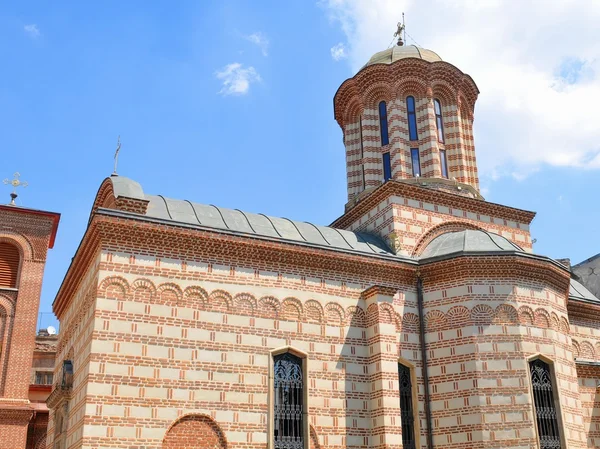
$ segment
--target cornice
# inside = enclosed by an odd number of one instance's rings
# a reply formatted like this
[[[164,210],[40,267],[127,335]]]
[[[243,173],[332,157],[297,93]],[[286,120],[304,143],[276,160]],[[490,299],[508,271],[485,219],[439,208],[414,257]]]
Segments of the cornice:
[[[398,180],[389,180],[377,188],[347,212],[332,222],[329,226],[341,229],[347,229],[360,218],[379,205],[384,203],[389,197],[396,195],[401,197],[429,203],[454,209],[458,209],[526,224],[530,224],[535,216],[535,212],[523,210],[490,202],[480,199],[472,198],[443,191],[435,190]]]
[[[451,254],[442,259],[431,259],[427,261],[422,261],[418,271],[425,283],[443,281],[451,278],[455,280],[466,277],[484,277],[493,279],[498,277],[521,278],[531,279],[548,284],[560,291],[564,292],[567,299],[570,280],[570,273],[562,265],[547,257],[514,251],[516,252],[501,252],[493,254],[469,253]]]
[[[94,220],[94,215],[91,220],[71,262],[64,277],[52,306],[53,311],[56,317],[60,320],[63,313],[75,292],[84,278],[97,250],[100,240]]]
[[[375,100],[377,96],[383,95],[388,98],[378,98],[388,100],[394,99],[399,91],[409,90],[414,94],[420,92],[426,95],[427,91],[438,86],[444,85],[451,90],[456,102],[464,105],[472,117],[479,90],[472,78],[450,63],[443,61],[430,62],[417,58],[404,58],[389,64],[373,64],[363,68],[357,74],[343,82],[334,95],[334,117],[342,129],[349,118],[348,113],[355,114],[363,109]],[[374,87],[380,91],[373,96],[372,91]]]

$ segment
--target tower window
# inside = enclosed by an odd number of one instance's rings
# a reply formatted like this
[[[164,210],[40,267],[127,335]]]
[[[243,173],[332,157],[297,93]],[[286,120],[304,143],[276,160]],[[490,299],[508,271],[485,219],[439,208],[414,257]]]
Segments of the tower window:
[[[304,449],[304,426],[303,422],[304,416],[304,384],[302,364],[302,359],[288,352],[274,356],[274,434],[274,449]]]
[[[440,150],[439,153],[440,157],[441,173],[443,177],[448,178],[448,171],[447,166],[446,151],[444,150]]]
[[[442,143],[444,143],[445,142],[444,137],[443,120],[440,101],[438,99],[434,99],[434,106],[436,118],[437,129],[438,137],[438,141]]]
[[[4,287],[13,288],[17,288],[17,280],[20,261],[20,254],[16,246],[6,243],[0,243],[0,288]]]
[[[542,360],[536,359],[529,363],[534,400],[536,420],[541,449],[559,449],[563,447],[560,438],[558,414],[555,406],[555,395],[550,366]]]
[[[414,422],[413,395],[413,389],[411,379],[411,373],[409,368],[400,363],[398,364],[399,380],[400,408],[402,432],[402,440],[403,448],[408,449],[416,449]]]
[[[387,115],[387,107],[385,101],[381,101],[379,104],[380,131],[381,135],[381,145],[383,146],[389,144],[388,126]]]
[[[414,141],[418,140],[417,124],[415,106],[415,101],[414,97],[410,96],[406,98],[409,131],[409,140]]]
[[[421,170],[420,163],[419,150],[418,148],[414,148],[412,149],[411,150],[411,157],[413,176],[418,177],[416,176],[421,176]]]
[[[390,154],[391,153],[387,152],[383,154],[383,165],[384,181],[386,181],[392,177],[391,172],[391,163]]]

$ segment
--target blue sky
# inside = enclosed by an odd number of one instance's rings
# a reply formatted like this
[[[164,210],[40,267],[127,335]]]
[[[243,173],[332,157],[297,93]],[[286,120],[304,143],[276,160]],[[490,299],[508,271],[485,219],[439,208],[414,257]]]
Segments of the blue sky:
[[[2,124],[2,180],[17,170],[30,185],[19,194],[19,205],[62,213],[55,249],[49,252],[40,311],[47,313],[85,229],[93,199],[102,180],[112,172],[117,135],[122,139],[118,173],[141,182],[145,192],[325,224],[341,215],[346,200],[344,151],[341,131],[333,118],[332,98],[338,86],[376,51],[387,48],[402,10],[414,19],[408,31],[421,45],[432,49],[473,77],[481,89],[475,120],[476,146],[484,194],[488,200],[539,212],[532,228],[536,252],[554,257],[571,257],[575,263],[600,252],[599,214],[599,125],[578,116],[562,124],[546,113],[554,108],[557,115],[598,98],[598,47],[581,46],[558,45],[558,56],[534,52],[558,22],[570,19],[546,11],[539,23],[539,32],[521,33],[521,40],[510,34],[492,65],[477,52],[499,48],[477,13],[489,18],[495,11],[476,6],[472,15],[463,11],[474,2],[445,2],[438,15],[424,19],[426,5],[410,2],[296,1],[134,2],[14,2],[0,6],[0,49],[4,63],[0,78],[0,120]],[[465,23],[455,34],[431,24],[448,19],[450,13]],[[575,40],[585,39],[587,23],[577,25]],[[594,6],[583,20],[597,21],[599,15]],[[527,86],[544,86],[514,91],[521,78]],[[50,314],[44,315],[43,326],[57,323]],[[522,58],[528,44],[534,57]],[[11,189],[3,187],[6,203]]]

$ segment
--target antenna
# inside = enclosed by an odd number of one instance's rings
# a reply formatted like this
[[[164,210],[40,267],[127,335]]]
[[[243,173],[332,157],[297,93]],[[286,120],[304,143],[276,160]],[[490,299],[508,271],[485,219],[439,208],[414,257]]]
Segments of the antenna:
[[[404,42],[408,42],[406,40],[406,34],[405,19],[405,15],[403,11],[402,13],[402,22],[403,26]]]
[[[49,335],[55,335],[57,333],[56,328],[52,326],[48,326],[47,331]]]

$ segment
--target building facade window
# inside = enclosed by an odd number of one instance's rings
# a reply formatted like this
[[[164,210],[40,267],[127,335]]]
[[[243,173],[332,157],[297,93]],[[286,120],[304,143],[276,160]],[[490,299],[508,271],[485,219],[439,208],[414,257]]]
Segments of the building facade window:
[[[53,379],[53,374],[50,372],[37,371],[35,374],[35,384],[40,385],[52,385]]]
[[[389,144],[388,126],[387,113],[387,106],[385,101],[381,101],[379,104],[380,131],[381,135],[381,145],[383,146]]]
[[[552,379],[552,374],[550,365],[539,359],[535,359],[529,363],[537,427],[540,444],[540,449],[562,449],[562,443],[559,428],[559,419],[558,412],[555,405],[556,401],[555,390]]]
[[[411,162],[413,175],[414,177],[421,176],[421,170],[420,163],[419,150],[418,148],[415,148],[411,149]]]
[[[20,254],[18,249],[14,245],[4,242],[0,242],[0,288],[4,287],[7,288],[17,288],[17,280],[20,262]]]
[[[447,178],[448,178],[448,172],[446,155],[446,151],[445,150],[441,150],[439,151],[440,159],[441,173],[442,177]]]
[[[387,153],[383,153],[382,157],[383,161],[383,167],[384,181],[390,180],[392,176],[391,167],[391,163],[390,152],[385,152]]]
[[[441,104],[439,100],[438,99],[434,99],[434,106],[436,119],[438,139],[439,142],[443,143],[445,142],[444,137],[443,119],[442,115]]]
[[[415,101],[414,97],[410,96],[406,98],[406,100],[409,131],[409,140],[414,141],[418,140],[417,122],[416,117]]]
[[[274,404],[273,413],[274,417],[273,440],[275,449],[304,449],[305,436],[304,431],[304,379],[303,360],[290,352],[285,352],[273,357],[273,373],[274,377],[273,392]]]
[[[411,378],[411,372],[409,367],[405,366],[401,363],[398,363],[399,382],[400,408],[402,431],[402,440],[403,448],[408,449],[416,449],[413,400],[413,390]]]

